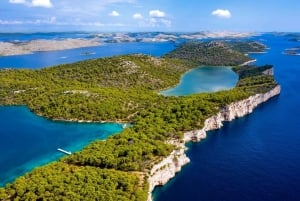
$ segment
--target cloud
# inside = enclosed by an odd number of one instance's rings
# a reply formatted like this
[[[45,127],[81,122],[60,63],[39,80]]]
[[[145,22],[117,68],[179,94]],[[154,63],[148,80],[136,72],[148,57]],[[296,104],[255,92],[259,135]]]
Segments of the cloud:
[[[163,18],[150,18],[149,21],[149,25],[152,27],[171,27],[172,22],[170,20]]]
[[[115,17],[117,17],[121,15],[116,11],[115,10],[113,11],[108,15]]]
[[[215,10],[211,13],[211,14],[218,17],[223,18],[230,18],[231,16],[231,14],[229,10],[219,9]]]
[[[134,19],[143,19],[143,17],[140,13],[136,13],[131,17]]]
[[[51,8],[53,6],[50,0],[32,0],[31,6],[32,5],[34,7],[40,7]]]
[[[157,10],[150,10],[149,13],[150,17],[162,18],[165,17],[165,13],[163,11]]]
[[[49,8],[53,7],[53,3],[52,5],[51,0],[31,0],[31,2],[26,0],[9,0],[9,3],[18,4],[23,4],[30,7],[40,7]]]
[[[132,17],[134,19],[138,19],[139,21],[139,26],[142,27],[153,27],[151,28],[171,27],[172,23],[172,21],[166,17],[166,13],[160,10],[156,9],[157,10],[150,10],[149,12],[149,16],[145,17],[143,16],[139,13],[135,13]]]

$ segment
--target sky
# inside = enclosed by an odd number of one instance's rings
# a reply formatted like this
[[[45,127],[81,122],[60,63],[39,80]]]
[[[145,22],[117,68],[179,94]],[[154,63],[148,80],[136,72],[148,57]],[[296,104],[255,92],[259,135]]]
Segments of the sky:
[[[218,31],[257,32],[269,32],[273,31],[292,32],[300,32],[300,0],[0,0],[0,32],[34,32],[79,31],[128,32],[155,31],[175,32]]]

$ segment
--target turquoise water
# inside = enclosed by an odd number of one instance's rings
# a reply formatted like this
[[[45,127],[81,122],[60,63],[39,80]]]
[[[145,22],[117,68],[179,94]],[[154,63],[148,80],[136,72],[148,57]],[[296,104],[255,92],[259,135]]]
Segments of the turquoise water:
[[[238,79],[238,75],[235,73],[228,67],[205,66],[203,67],[199,67],[185,73],[182,77],[179,84],[175,87],[161,92],[164,96],[180,96],[198,93],[205,92],[213,92],[230,89],[234,87],[237,83]]]
[[[20,107],[0,107],[0,126],[1,130],[0,137],[0,186],[3,186],[7,183],[12,181],[17,177],[22,175],[36,167],[43,165],[58,159],[64,155],[63,153],[57,151],[57,148],[61,148],[73,152],[80,150],[85,146],[93,141],[100,139],[105,139],[111,135],[122,131],[122,125],[110,123],[103,124],[93,123],[79,123],[65,122],[51,121],[36,115],[30,112],[27,107],[18,106]]]

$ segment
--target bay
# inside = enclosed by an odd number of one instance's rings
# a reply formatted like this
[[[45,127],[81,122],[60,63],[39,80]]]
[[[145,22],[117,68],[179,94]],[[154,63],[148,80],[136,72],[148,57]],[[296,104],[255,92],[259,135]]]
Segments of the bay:
[[[30,112],[28,108],[23,106],[5,107],[3,105],[0,109],[0,126],[1,130],[0,137],[0,186],[3,186],[7,183],[12,181],[17,177],[22,175],[36,167],[43,165],[61,158],[64,154],[56,150],[60,148],[73,152],[80,150],[85,146],[96,140],[102,140],[113,134],[120,133],[123,129],[121,124],[111,123],[99,124],[101,123],[80,123],[70,122],[52,121],[38,116]]]

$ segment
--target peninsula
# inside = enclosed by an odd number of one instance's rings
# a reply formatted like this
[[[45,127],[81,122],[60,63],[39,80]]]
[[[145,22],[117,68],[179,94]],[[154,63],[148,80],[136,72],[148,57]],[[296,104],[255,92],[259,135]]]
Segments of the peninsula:
[[[280,93],[280,87],[274,79],[272,66],[268,65],[259,67],[247,66],[237,66],[251,60],[244,52],[253,51],[249,48],[234,48],[234,44],[217,41],[201,43],[190,43],[184,44],[162,58],[157,58],[145,55],[130,55],[84,61],[36,70],[20,69],[22,70],[6,69],[0,70],[0,80],[2,84],[0,91],[0,105],[27,105],[33,112],[51,119],[86,121],[115,121],[130,122],[132,126],[124,129],[122,133],[110,137],[104,141],[95,141],[81,151],[65,157],[58,161],[36,169],[19,178],[4,188],[0,188],[0,200],[26,200],[51,199],[82,200],[103,200],[142,201],[151,200],[151,193],[155,186],[165,184],[185,164],[190,161],[185,154],[185,142],[192,141],[198,141],[205,136],[208,130],[220,128],[223,121],[228,121],[252,112],[255,107]],[[179,97],[166,97],[159,94],[161,90],[176,85],[179,81],[181,75],[190,69],[204,64],[209,65],[230,65],[239,76],[239,82],[234,89],[212,93],[197,94]],[[249,42],[241,42],[239,47],[249,47]]]
[[[34,40],[23,42],[0,42],[0,56],[19,55],[26,54],[30,54],[34,52],[41,51],[51,51],[62,50],[78,48],[96,46],[98,46],[102,44],[97,40],[93,39],[87,40],[88,39],[83,39],[77,38],[79,39],[72,39],[50,40],[46,40],[42,39]]]

